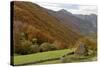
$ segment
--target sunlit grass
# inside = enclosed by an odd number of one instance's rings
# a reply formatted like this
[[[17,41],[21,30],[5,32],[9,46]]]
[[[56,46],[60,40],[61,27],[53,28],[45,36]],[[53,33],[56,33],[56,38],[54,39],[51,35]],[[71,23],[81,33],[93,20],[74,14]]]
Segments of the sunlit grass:
[[[56,58],[59,58],[63,55],[68,52],[71,52],[73,50],[71,49],[64,49],[62,50],[58,50],[45,52],[42,52],[34,54],[24,55],[18,56],[14,56],[14,62],[15,66],[17,64],[23,64],[32,62],[44,60]]]

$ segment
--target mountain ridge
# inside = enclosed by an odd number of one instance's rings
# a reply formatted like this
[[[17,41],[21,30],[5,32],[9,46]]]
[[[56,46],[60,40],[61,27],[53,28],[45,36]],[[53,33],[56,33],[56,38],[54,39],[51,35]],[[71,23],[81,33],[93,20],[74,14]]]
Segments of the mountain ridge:
[[[79,32],[84,35],[90,34],[92,32],[96,32],[96,26],[94,27],[93,23],[90,21],[77,17],[77,15],[71,13],[65,10],[62,9],[58,11],[57,12],[49,10],[47,10],[48,12],[49,13],[55,17],[60,21],[66,25],[70,26],[71,28],[77,30],[75,31]],[[95,26],[97,22],[94,22]],[[64,12],[63,13],[63,11],[64,11]],[[92,18],[92,20],[93,20],[93,19]]]

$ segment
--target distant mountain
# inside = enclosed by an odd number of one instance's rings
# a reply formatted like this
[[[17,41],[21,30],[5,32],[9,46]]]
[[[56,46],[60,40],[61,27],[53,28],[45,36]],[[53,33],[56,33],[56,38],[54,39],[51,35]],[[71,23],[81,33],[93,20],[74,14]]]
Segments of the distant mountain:
[[[95,33],[96,32],[96,22],[95,21],[96,21],[96,18],[95,19],[93,15],[90,16],[88,17],[87,15],[88,20],[87,19],[83,19],[83,16],[81,18],[80,15],[75,15],[63,9],[62,10],[56,12],[51,10],[47,10],[49,14],[50,13],[52,16],[56,17],[59,21],[66,25],[66,26],[69,26],[69,28],[71,28],[74,29],[77,32],[81,33],[81,34],[83,34],[83,35],[90,35],[91,33]],[[90,19],[91,21],[89,21]],[[90,18],[90,17],[92,17]],[[93,19],[91,20],[91,19]],[[93,20],[93,21],[92,21]]]
[[[96,14],[84,15],[79,14],[75,14],[75,16],[81,19],[86,20],[92,22],[93,25],[96,29],[97,25],[97,15]]]
[[[69,12],[64,9],[62,9],[57,12],[59,13],[64,13],[68,15],[72,15],[73,14]]]
[[[32,40],[32,38],[36,38],[40,41],[38,42],[48,42],[55,43],[53,44],[57,46],[55,47],[61,48],[65,48],[74,47],[75,44],[77,40],[81,37],[80,33],[77,32],[68,25],[67,26],[67,22],[69,25],[70,23],[76,26],[77,27],[81,24],[75,23],[78,22],[84,24],[84,23],[78,21],[82,21],[77,19],[72,16],[65,14],[67,13],[61,13],[52,11],[51,10],[49,14],[48,11],[45,9],[35,4],[30,2],[18,1],[14,1],[13,14],[13,34],[14,44],[17,44],[18,46],[20,36],[19,35],[19,34],[24,32],[25,33],[26,33],[29,40]],[[59,19],[62,19],[61,21],[56,18],[57,17],[59,17]],[[63,20],[65,24],[62,23],[62,20]]]

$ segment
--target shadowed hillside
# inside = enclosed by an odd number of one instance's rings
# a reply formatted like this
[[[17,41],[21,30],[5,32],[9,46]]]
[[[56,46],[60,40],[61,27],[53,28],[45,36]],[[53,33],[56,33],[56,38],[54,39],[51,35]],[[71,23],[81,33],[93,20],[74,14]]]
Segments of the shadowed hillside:
[[[75,14],[75,16],[81,19],[89,21],[93,24],[94,28],[98,27],[97,26],[97,15],[96,14],[84,15],[79,14]]]
[[[55,12],[55,11],[52,11],[52,10],[47,10],[49,14],[49,13],[58,19],[60,22],[62,22],[63,24],[67,25],[68,27],[73,28],[75,31],[80,32],[81,34],[83,34],[83,35],[89,35],[91,34],[97,32],[96,25],[97,24],[97,21],[96,21],[97,20],[94,14],[93,16],[91,15],[91,16],[86,16],[86,18],[84,18],[85,17],[85,15],[82,15],[82,16],[81,15],[78,15],[76,14],[76,15],[72,14],[71,13],[63,9]],[[77,17],[78,16],[78,17]],[[92,16],[92,17],[91,17]]]
[[[33,3],[29,2],[22,2],[24,1],[19,2],[15,1],[14,4],[14,8],[13,6],[14,12],[13,16],[14,18],[13,26],[14,28],[14,32],[13,30],[14,36],[13,34],[14,38],[14,45],[18,44],[19,42],[20,36],[19,34],[24,32],[25,33],[27,34],[27,38],[28,40],[32,40],[32,38],[38,38],[38,39],[40,43],[45,42],[49,42],[54,43],[55,46],[59,48],[64,48],[73,47],[78,39],[82,36],[78,35],[80,34],[76,32],[72,29],[68,27],[62,23],[54,17],[44,10],[45,9]]]

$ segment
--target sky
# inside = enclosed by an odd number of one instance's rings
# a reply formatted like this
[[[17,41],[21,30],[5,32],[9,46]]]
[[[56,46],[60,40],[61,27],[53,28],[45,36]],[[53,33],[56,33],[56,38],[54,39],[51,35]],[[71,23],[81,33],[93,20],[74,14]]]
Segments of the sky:
[[[40,1],[42,0],[38,1],[39,0],[33,2],[36,3],[41,6],[45,8],[50,9],[56,11],[60,11],[58,10],[64,9],[72,13],[73,14],[82,14],[86,15],[93,14],[97,14],[97,6],[93,5],[84,5],[74,4],[63,2],[59,1],[61,2],[56,1],[58,2],[53,2],[53,0],[52,1],[48,0],[50,1]]]

